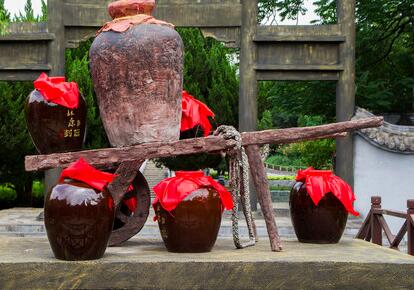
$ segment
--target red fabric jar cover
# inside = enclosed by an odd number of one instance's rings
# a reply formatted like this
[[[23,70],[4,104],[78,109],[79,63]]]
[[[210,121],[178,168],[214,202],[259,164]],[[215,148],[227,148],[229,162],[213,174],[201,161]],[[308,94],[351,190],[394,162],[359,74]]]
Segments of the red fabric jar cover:
[[[34,86],[36,90],[38,90],[47,101],[72,109],[77,108],[79,101],[79,89],[77,83],[73,82],[65,82],[65,77],[49,77],[44,73],[42,73],[37,80],[34,81]]]
[[[181,171],[177,171],[175,177],[168,178],[162,181],[153,188],[156,195],[155,199],[153,202],[153,207],[158,201],[166,211],[170,212],[176,208],[180,202],[186,198],[191,193],[196,190],[201,188],[212,187],[217,190],[221,199],[223,205],[223,209],[231,210],[234,206],[231,194],[226,188],[217,182],[210,176],[205,176],[202,171],[189,172]]]
[[[208,117],[212,117],[214,119],[215,115],[208,107],[207,105],[196,99],[185,91],[183,91],[182,96],[182,111],[181,132],[192,129],[198,125],[202,127],[204,132],[204,136],[208,136],[210,134],[212,127],[208,118]]]
[[[65,178],[79,181],[83,182],[88,185],[97,190],[102,191],[107,184],[113,181],[116,175],[114,174],[103,172],[96,169],[89,164],[81,157],[77,162],[74,163],[69,167],[63,170],[61,174],[59,182],[63,182]],[[137,205],[137,201],[136,196],[124,201],[124,202],[130,211],[133,212],[135,211]],[[133,189],[130,185],[129,191]]]
[[[310,166],[307,170],[299,170],[298,175],[297,173],[296,181],[304,182],[306,186],[306,190],[316,206],[324,196],[329,192],[333,193],[344,206],[346,210],[350,213],[355,216],[359,216],[359,213],[354,210],[353,205],[354,200],[355,202],[355,197],[354,193],[349,185],[338,176],[334,175],[332,171],[324,170],[315,170]]]

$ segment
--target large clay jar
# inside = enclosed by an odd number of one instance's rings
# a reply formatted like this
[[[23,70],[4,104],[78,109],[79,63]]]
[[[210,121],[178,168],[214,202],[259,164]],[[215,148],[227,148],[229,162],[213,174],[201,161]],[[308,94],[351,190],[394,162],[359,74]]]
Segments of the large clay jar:
[[[201,188],[194,191],[185,198],[173,211],[169,212],[162,208],[159,202],[155,206],[159,226],[162,238],[168,251],[172,252],[189,253],[194,253],[209,252],[213,247],[217,238],[221,222],[222,210],[222,203],[218,192],[213,188]]]
[[[74,151],[81,150],[85,139],[86,131],[86,113],[87,115],[86,103],[83,97],[79,94],[79,103],[78,108],[73,109],[69,109],[63,106],[47,101],[38,90],[34,90],[29,95],[25,104],[26,119],[29,132],[35,146],[40,154],[45,154]]]
[[[81,182],[70,180],[66,180],[56,185],[46,196],[44,213],[45,217],[45,224],[48,238],[55,257],[62,260],[92,260],[101,258],[104,254],[112,231],[114,220],[114,206],[112,198],[108,191],[99,192],[86,184]]]
[[[293,226],[297,237],[300,242],[309,243],[327,244],[334,243],[338,243],[344,231],[348,217],[348,213],[343,204],[331,193],[327,193],[320,201],[317,206],[313,202],[306,189],[306,184],[302,182],[297,182],[292,189],[290,196],[290,210]]]
[[[142,143],[159,141],[163,142],[179,140],[181,116],[181,98],[183,79],[183,43],[181,38],[171,25],[156,20],[150,16],[155,6],[155,0],[122,0],[110,4],[109,11],[114,20],[106,25],[95,39],[90,50],[90,66],[95,89],[97,95],[101,116],[107,135],[112,146],[119,147]]]

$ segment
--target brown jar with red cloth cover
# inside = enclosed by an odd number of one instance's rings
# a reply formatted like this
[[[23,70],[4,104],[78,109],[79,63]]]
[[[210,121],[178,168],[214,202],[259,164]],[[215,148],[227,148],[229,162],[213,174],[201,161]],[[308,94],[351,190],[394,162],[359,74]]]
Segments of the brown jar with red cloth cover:
[[[103,26],[96,37],[90,49],[90,63],[91,73],[98,102],[102,121],[109,140],[112,146],[119,147],[151,142],[163,142],[178,141],[180,133],[181,109],[181,97],[183,82],[183,67],[184,47],[181,37],[175,30],[173,25],[156,19],[151,14],[155,6],[155,0],[123,0],[114,2],[109,5],[109,13],[115,19]]]
[[[299,170],[296,180],[290,195],[290,210],[293,226],[297,237],[300,242],[324,244],[338,243],[344,231],[349,213],[358,216],[359,214],[354,210],[353,205],[355,198],[353,191],[349,185],[330,171],[324,170],[314,170],[312,167],[305,170]]]
[[[203,137],[209,136],[212,132],[213,126],[209,121],[214,119],[215,115],[211,109],[208,106],[191,95],[186,91],[182,91],[182,114],[180,132],[180,140]],[[201,153],[195,153],[197,154],[192,154],[170,157],[159,158],[157,161],[171,170],[176,171],[195,171],[207,168],[214,168],[218,167],[223,158],[222,158],[221,154]]]
[[[49,77],[43,73],[34,83],[35,90],[30,93],[25,105],[26,120],[29,132],[35,146],[40,154],[46,154],[73,151],[81,150],[84,142],[86,131],[86,117],[87,111],[85,99],[79,93],[78,85],[74,82],[66,82],[64,77]]]
[[[114,203],[112,197],[105,187],[114,178],[113,174],[102,172],[97,170],[88,164],[82,158],[62,172],[59,183],[50,190],[45,199],[45,225],[49,241],[54,254],[57,259],[68,260],[92,260],[101,258],[104,254],[112,231],[115,215]]]
[[[209,176],[205,176],[201,170],[196,172],[177,172],[175,177],[166,179],[154,187],[156,197],[153,203],[162,238],[168,251],[172,252],[191,253],[209,252],[213,247],[217,238],[221,222],[222,211],[225,209],[229,210],[233,208],[233,201],[230,193],[221,185],[215,181]]]

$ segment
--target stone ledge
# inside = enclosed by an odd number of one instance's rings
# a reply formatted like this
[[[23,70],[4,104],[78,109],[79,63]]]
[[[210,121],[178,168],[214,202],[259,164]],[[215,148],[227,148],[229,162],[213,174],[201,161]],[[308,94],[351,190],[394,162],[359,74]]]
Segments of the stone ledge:
[[[54,259],[46,238],[20,238],[0,237],[0,289],[19,289],[28,288],[51,289],[71,288],[94,289],[98,288],[125,289],[139,288],[152,289],[299,289],[307,288],[324,289],[340,288],[348,289],[352,287],[358,289],[408,289],[414,285],[414,258],[399,252],[381,247],[359,240],[346,240],[337,245],[323,245],[301,244],[297,242],[284,242],[284,251],[280,253],[270,252],[268,242],[263,239],[256,247],[243,250],[235,250],[231,239],[219,239],[212,253],[200,254],[179,254],[167,253],[161,241],[134,239],[122,247],[109,248],[104,258],[96,261],[78,262],[65,262]]]

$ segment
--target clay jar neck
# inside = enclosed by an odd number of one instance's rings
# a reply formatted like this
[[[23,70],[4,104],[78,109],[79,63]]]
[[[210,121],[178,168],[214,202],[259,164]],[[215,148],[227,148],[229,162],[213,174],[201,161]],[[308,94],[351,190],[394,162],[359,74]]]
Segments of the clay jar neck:
[[[143,14],[151,16],[156,4],[154,0],[120,0],[109,4],[108,9],[110,16],[114,19],[133,16]]]

